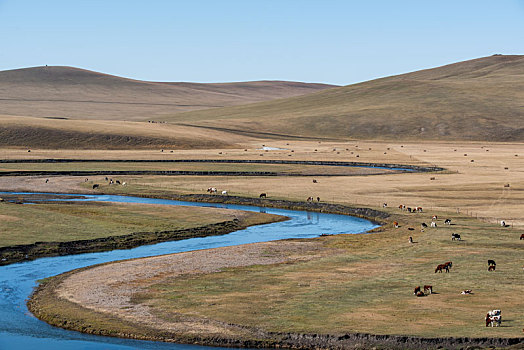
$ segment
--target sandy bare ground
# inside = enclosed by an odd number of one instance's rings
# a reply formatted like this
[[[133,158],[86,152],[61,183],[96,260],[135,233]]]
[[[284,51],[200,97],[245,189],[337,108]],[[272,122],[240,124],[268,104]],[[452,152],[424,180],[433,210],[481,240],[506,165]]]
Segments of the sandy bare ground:
[[[131,303],[131,298],[166,277],[173,278],[183,275],[199,274],[217,272],[224,268],[238,267],[256,264],[272,264],[309,259],[322,254],[322,248],[317,244],[310,242],[287,242],[269,242],[174,254],[107,264],[76,273],[65,279],[56,292],[58,296],[93,310],[111,315],[159,330],[169,330],[177,333],[234,335],[243,332],[242,328],[216,321],[196,319],[182,315],[174,315],[177,322],[169,322],[153,314],[147,305]]]

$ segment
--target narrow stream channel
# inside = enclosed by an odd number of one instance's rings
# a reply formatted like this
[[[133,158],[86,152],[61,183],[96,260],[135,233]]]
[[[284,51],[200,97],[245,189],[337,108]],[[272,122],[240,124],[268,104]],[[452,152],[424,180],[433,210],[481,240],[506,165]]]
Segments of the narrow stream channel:
[[[303,238],[316,237],[323,233],[335,234],[346,233],[362,233],[377,227],[374,223],[363,219],[349,216],[301,211],[295,211],[272,208],[191,202],[109,195],[82,195],[86,198],[76,200],[91,201],[117,202],[214,207],[252,211],[256,211],[288,216],[291,220],[252,227],[225,235],[168,242],[138,247],[134,249],[45,258],[0,267],[0,350],[17,349],[36,349],[40,350],[63,349],[79,350],[84,349],[178,349],[217,349],[210,347],[122,339],[89,335],[53,327],[37,319],[29,313],[25,304],[27,299],[38,280],[74,269],[110,261],[220,247],[290,238]],[[0,194],[17,194],[6,192],[0,192]]]

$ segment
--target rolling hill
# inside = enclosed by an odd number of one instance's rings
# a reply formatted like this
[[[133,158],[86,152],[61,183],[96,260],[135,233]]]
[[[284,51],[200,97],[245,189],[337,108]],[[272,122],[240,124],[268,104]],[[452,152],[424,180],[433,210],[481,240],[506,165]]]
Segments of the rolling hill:
[[[0,114],[7,115],[43,117],[61,117],[79,119],[132,120],[154,120],[157,116],[187,111],[243,104],[306,94],[333,87],[332,85],[282,81],[264,81],[202,84],[196,83],[154,82],[133,80],[72,67],[52,66],[44,66],[4,71],[0,71]]]
[[[467,140],[506,141],[524,141],[524,55],[495,55],[439,67],[326,90],[307,95],[232,107],[184,113],[162,118],[169,122],[225,130],[230,132],[258,134],[276,132],[293,135],[327,137],[340,139]]]

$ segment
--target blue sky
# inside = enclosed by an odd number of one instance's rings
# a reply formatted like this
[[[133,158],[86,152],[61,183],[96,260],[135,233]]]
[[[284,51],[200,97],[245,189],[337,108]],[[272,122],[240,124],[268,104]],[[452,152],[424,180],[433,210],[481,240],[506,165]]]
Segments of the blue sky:
[[[494,54],[524,54],[524,0],[383,1],[303,0],[214,0],[169,1],[99,0],[0,0],[0,70],[42,65],[69,65],[142,80],[212,82],[259,80],[289,80],[332,83],[342,85]]]

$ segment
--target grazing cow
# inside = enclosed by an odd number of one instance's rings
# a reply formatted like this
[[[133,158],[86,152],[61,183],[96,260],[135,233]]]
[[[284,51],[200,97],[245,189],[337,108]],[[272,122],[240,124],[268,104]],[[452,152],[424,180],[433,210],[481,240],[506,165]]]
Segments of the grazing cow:
[[[468,290],[464,290],[460,293],[464,295],[467,294],[472,294],[472,290],[466,289]]]
[[[207,192],[211,194],[216,193],[217,193],[217,189],[214,187],[209,187],[207,190]]]
[[[413,243],[413,239],[411,235],[409,238],[409,243]]]
[[[403,204],[399,205],[399,207],[397,207],[401,210],[404,210],[405,209],[405,205],[401,205]]]
[[[387,203],[383,203],[383,208],[386,208],[387,207]]]
[[[128,184],[125,182],[126,181],[122,182],[122,186],[126,186]]]
[[[521,233],[520,240],[524,240],[524,234],[522,234]]]
[[[429,226],[425,223],[421,223],[421,229],[427,228]]]
[[[85,178],[84,182],[88,182],[88,178]]]
[[[92,189],[95,190],[93,189],[98,189],[99,188],[99,184],[93,184]]]
[[[228,192],[225,190],[224,190],[220,193],[223,195],[228,195]]]
[[[312,182],[314,183],[318,183],[316,179],[313,179]]]
[[[435,221],[439,218],[435,215],[433,215],[432,218],[433,221]]]
[[[320,202],[320,197],[317,196],[317,202]]]
[[[394,220],[393,224],[395,228],[398,228],[399,227],[399,223],[395,221]]]
[[[311,196],[307,198],[306,201],[309,202],[313,202],[313,197]]]
[[[444,222],[445,224],[450,225],[451,225],[451,219],[446,219]]]
[[[410,214],[412,212],[412,208],[411,207],[407,207],[407,210]]]
[[[267,194],[265,193],[261,193],[259,196],[259,198],[267,198]]]
[[[417,297],[424,297],[425,295],[426,294],[422,291],[418,291],[416,294]]]
[[[423,208],[421,207],[416,207],[416,211],[419,212],[423,212]]]
[[[490,259],[488,259],[488,266],[492,266],[490,265],[496,266],[496,264],[494,260]]]
[[[46,179],[45,183],[48,183],[49,181],[49,179]]]
[[[504,220],[502,220],[501,219],[500,224],[502,227],[506,227],[506,224]]]
[[[108,181],[108,177],[105,177],[105,181]]]
[[[118,180],[116,180],[116,184],[120,184],[122,183]]]
[[[430,285],[424,285],[423,289],[425,294],[426,292],[427,290],[428,292],[428,294],[432,294],[432,286]]]
[[[495,265],[491,265],[488,267],[488,271],[495,271],[496,267]]]
[[[417,293],[421,291],[421,287],[419,286],[417,286],[416,288],[415,286],[414,293],[412,294],[417,295]]]
[[[437,225],[433,220],[430,225],[432,226],[430,227],[437,228]]]
[[[114,183],[112,178],[111,180],[110,178],[109,185],[110,185]]]
[[[461,238],[460,234],[453,233],[451,234],[452,240],[459,240],[460,242]]]
[[[441,274],[443,270],[446,270],[446,273],[449,273],[449,266],[448,266],[445,264],[440,264],[436,267],[435,272],[435,273],[440,272]]]

